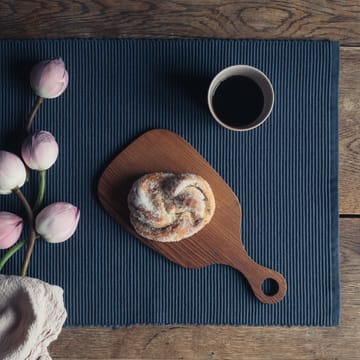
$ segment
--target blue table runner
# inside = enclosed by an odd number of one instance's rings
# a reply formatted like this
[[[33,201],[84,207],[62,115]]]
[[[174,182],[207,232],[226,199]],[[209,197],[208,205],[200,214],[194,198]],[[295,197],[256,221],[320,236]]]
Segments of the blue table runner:
[[[324,41],[198,40],[76,40],[0,40],[0,148],[13,151],[18,149],[16,133],[23,125],[35,99],[28,82],[29,70],[34,63],[43,59],[62,56],[70,76],[69,87],[61,97],[43,102],[35,121],[35,128],[51,131],[58,140],[60,151],[58,161],[49,172],[45,202],[68,201],[82,209],[78,231],[68,242],[56,245],[37,241],[28,275],[62,286],[68,313],[67,325],[76,326],[98,325],[115,326],[142,324],[314,325],[331,326],[339,324],[340,302],[338,243],[338,83],[339,43]],[[252,294],[245,280],[237,271],[222,265],[215,265],[196,270],[184,269],[146,247],[120,227],[101,207],[97,199],[96,189],[99,176],[114,156],[140,134],[155,127],[175,131],[195,147],[221,175],[239,198],[243,211],[242,238],[249,255],[258,262],[282,273],[288,281],[288,292],[283,301],[275,305],[263,305]],[[226,130],[213,120],[206,106],[206,91],[212,77],[223,68],[235,64],[247,64],[260,68],[271,80],[276,95],[273,113],[263,125],[252,131],[241,133]],[[13,196],[0,196],[0,210],[22,212]],[[24,253],[20,252],[6,265],[5,274],[19,274]],[[30,197],[37,183],[33,176],[31,182],[23,188]]]

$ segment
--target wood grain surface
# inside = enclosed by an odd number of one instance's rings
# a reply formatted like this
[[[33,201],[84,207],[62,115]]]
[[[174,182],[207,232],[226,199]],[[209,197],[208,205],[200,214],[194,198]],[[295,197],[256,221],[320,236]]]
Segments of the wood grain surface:
[[[310,38],[338,40],[347,45],[359,45],[360,33],[360,13],[358,0],[316,0],[312,1],[304,0],[291,1],[277,0],[270,1],[262,0],[171,0],[79,0],[73,1],[53,0],[49,1],[37,0],[1,1],[1,14],[0,33],[3,38],[17,38],[40,37],[52,38],[61,37],[158,37],[162,38],[175,37],[262,38],[266,39],[275,38],[287,39],[292,38]]]
[[[341,324],[338,328],[304,327],[255,327],[207,326],[137,326],[126,328],[113,329],[101,328],[65,328],[61,334],[59,340],[51,346],[51,354],[56,359],[181,359],[217,359],[221,360],[228,359],[238,360],[243,359],[320,359],[324,360],[339,359],[349,360],[360,358],[360,248],[358,237],[360,230],[360,222],[356,219],[341,219],[340,227],[341,239],[341,259],[342,315]]]
[[[360,115],[360,47],[356,48],[352,48],[342,47],[341,52],[340,92],[339,93],[340,97],[339,106],[340,121],[339,125],[340,139],[339,143],[340,159],[339,169],[340,173],[340,185],[339,189],[340,201],[340,214],[347,215],[360,214]]]
[[[360,145],[360,0],[291,0],[247,0],[243,1],[229,0],[56,0],[49,1],[39,0],[0,0],[0,38],[66,38],[70,37],[123,38],[129,37],[154,38],[200,37],[205,38],[322,39],[338,40],[341,44],[340,104],[340,177],[341,253],[342,313],[341,325],[336,328],[288,328],[181,326],[139,326],[118,329],[102,328],[65,328],[59,338],[49,349],[54,359],[264,359],[342,359],[347,360],[360,359]]]

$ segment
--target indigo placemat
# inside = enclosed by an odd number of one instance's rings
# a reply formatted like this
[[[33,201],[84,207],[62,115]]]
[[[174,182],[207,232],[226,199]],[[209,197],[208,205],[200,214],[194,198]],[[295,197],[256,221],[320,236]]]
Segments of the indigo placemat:
[[[338,206],[338,81],[339,49],[337,43],[322,41],[185,40],[85,40],[58,40],[0,41],[0,125],[0,148],[14,151],[16,147],[15,131],[23,126],[35,98],[28,83],[29,70],[34,63],[42,59],[61,56],[65,61],[70,77],[69,87],[61,97],[47,101],[42,105],[35,121],[35,128],[47,130],[54,134],[60,146],[60,155],[54,167],[49,172],[45,202],[68,201],[81,208],[81,220],[76,234],[66,243],[54,245],[38,240],[31,262],[29,275],[63,287],[68,316],[67,325],[193,324],[318,325],[329,326],[339,324]],[[100,207],[96,194],[97,181],[105,167],[120,150],[145,131],[154,128],[165,128],[176,132],[196,148],[222,176],[239,198],[243,210],[242,238],[249,255],[262,265],[278,270],[287,279],[288,292],[284,300],[275,305],[264,305],[255,298],[240,273],[228,267],[216,264],[196,271],[179,267],[143,245],[127,233]],[[228,131],[213,120],[206,106],[206,91],[212,77],[223,68],[235,64],[248,64],[262,69],[272,82],[275,93],[274,109],[269,119],[257,129],[242,133]],[[21,211],[12,196],[0,196],[0,210]],[[6,273],[19,274],[23,253],[19,253],[6,267]],[[23,190],[29,194],[32,184],[27,184]]]

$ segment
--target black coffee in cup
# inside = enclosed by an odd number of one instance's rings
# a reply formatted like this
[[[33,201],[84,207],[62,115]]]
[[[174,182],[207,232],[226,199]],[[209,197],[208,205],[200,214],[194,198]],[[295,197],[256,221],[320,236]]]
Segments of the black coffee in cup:
[[[213,110],[218,118],[225,124],[231,127],[240,128],[248,126],[254,123],[262,112],[264,105],[264,95],[261,89],[257,83],[249,77],[242,75],[235,75],[227,78],[220,82],[213,93],[212,102]]]
[[[271,83],[268,77],[260,70],[252,66],[239,64],[231,66],[225,68],[215,75],[209,86],[207,99],[210,112],[215,120],[221,125],[229,130],[238,131],[247,131],[255,129],[267,120],[272,111],[274,100],[274,91]]]

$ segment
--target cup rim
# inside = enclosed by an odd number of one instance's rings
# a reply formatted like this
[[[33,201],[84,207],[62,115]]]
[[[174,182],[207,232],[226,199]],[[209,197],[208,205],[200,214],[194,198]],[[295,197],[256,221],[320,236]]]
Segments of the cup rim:
[[[253,66],[249,65],[238,64],[236,65],[232,65],[225,68],[218,72],[213,78],[208,88],[207,100],[208,102],[208,107],[214,119],[222,126],[230,130],[235,131],[248,131],[256,128],[263,124],[267,120],[271,113],[273,109],[275,96],[273,87],[271,82],[264,72],[257,68]],[[267,112],[261,117],[259,116],[255,121],[250,124],[246,126],[238,127],[233,127],[228,125],[219,119],[213,108],[212,101],[211,101],[217,87],[220,83],[219,79],[225,74],[223,73],[239,70],[243,70],[245,69],[251,70],[256,73],[262,77],[267,85],[270,91],[271,99],[271,104]],[[228,78],[234,75],[229,75]],[[259,121],[259,117],[261,120]]]

